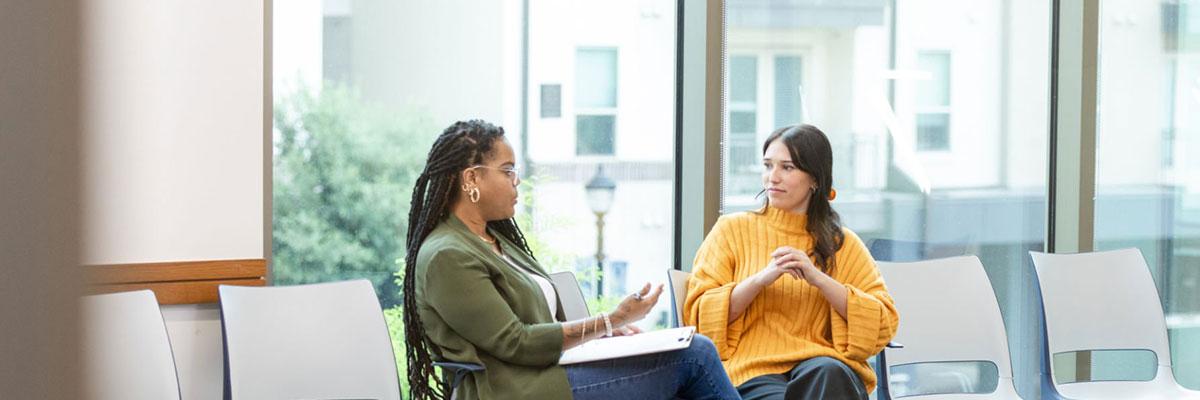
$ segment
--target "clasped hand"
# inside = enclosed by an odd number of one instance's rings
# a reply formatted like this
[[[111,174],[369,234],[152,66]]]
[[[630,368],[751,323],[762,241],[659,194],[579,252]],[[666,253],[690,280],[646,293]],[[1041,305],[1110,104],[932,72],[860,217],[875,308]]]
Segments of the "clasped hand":
[[[809,256],[801,250],[788,246],[782,246],[775,250],[771,255],[771,260],[764,272],[768,274],[766,282],[772,282],[784,274],[790,275],[795,279],[803,279],[812,284],[815,284],[817,279],[826,276],[814,264]]]

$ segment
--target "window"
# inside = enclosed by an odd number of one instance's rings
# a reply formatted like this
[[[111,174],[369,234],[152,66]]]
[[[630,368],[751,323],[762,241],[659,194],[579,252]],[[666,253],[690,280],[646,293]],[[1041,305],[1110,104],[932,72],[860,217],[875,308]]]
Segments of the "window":
[[[576,90],[575,95],[576,117],[576,153],[580,155],[613,155],[615,151],[617,100],[617,49],[580,48],[576,53]]]
[[[1100,250],[1134,247],[1141,249],[1157,286],[1166,318],[1174,376],[1179,383],[1192,389],[1200,389],[1200,194],[1200,165],[1197,161],[1200,134],[1200,64],[1197,1],[1128,2],[1107,0],[1100,2],[1098,100],[1095,167],[1094,248]],[[1136,379],[1155,363],[1139,369],[1129,367],[1144,364],[1136,353],[1105,356],[1093,352],[1087,359],[1090,363],[1090,375],[1080,380]]]
[[[918,62],[920,70],[929,75],[918,84],[918,109],[916,121],[917,129],[917,148],[922,151],[937,150],[950,150],[950,54],[946,52],[935,52],[923,51],[918,54]]]
[[[540,86],[541,118],[557,118],[561,117],[561,85],[557,84],[544,84]]]
[[[397,280],[404,255],[410,192],[435,137],[456,120],[480,118],[504,127],[524,178],[516,216],[539,262],[549,271],[573,270],[585,288],[595,288],[603,276],[603,292],[589,292],[594,311],[609,311],[629,290],[648,282],[664,282],[673,258],[676,15],[675,0],[608,3],[529,0],[527,20],[507,2],[409,2],[326,0],[275,3],[272,8],[274,116],[273,233],[273,284],[283,285],[366,278],[374,283],[393,335],[402,377],[404,373],[403,336],[399,326],[402,295]],[[587,205],[585,187],[600,167],[616,187],[599,230],[597,214]],[[664,301],[639,325],[648,330],[669,322],[669,301]],[[637,66],[618,72],[618,64]]]
[[[759,188],[758,166],[761,161],[761,155],[757,141],[758,127],[758,70],[757,57],[752,55],[730,56],[729,65],[728,137],[726,178],[735,193],[743,195],[752,195],[758,192]]]
[[[787,56],[781,55],[775,57],[774,84],[775,126],[778,127],[803,123],[803,97],[801,59],[797,56]]]
[[[761,159],[762,142],[773,129],[797,123],[811,123],[826,132],[834,152],[833,183],[839,194],[833,204],[845,225],[863,238],[876,259],[898,261],[978,254],[996,291],[1012,349],[1035,348],[1041,332],[1032,303],[1029,250],[1044,250],[1050,66],[1051,3],[1035,0],[964,2],[941,0],[878,2],[770,2],[727,0],[724,7],[727,66],[724,140],[727,153],[720,208],[724,214],[761,207],[759,169],[739,173],[740,159]],[[943,390],[935,375],[941,370],[976,371],[980,378],[956,387],[959,392],[987,391],[995,382],[986,368],[918,365],[907,369],[908,382],[893,382],[893,394]],[[1027,398],[1038,398],[1037,354],[1013,351],[1019,393]]]
[[[760,190],[761,139],[765,138],[774,127],[802,123],[804,110],[801,59],[800,55],[768,52],[758,52],[729,56],[728,119],[728,141],[725,180],[730,192],[742,197],[754,197]],[[760,74],[760,65],[769,68]],[[762,100],[760,106],[760,94],[767,97]]]

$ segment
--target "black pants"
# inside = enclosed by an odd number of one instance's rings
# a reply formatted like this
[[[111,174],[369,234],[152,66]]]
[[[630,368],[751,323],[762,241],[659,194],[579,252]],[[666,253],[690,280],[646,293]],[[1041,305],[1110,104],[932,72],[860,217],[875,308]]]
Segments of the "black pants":
[[[864,400],[868,398],[866,389],[858,375],[845,364],[833,358],[827,357],[815,357],[801,362],[787,373],[764,375],[753,378],[738,386],[737,390],[744,400],[774,400],[845,399]]]

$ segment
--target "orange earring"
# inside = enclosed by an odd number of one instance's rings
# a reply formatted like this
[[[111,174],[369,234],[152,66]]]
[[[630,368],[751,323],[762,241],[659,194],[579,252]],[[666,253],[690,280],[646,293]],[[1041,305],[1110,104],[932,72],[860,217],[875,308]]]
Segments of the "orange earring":
[[[833,201],[837,196],[837,192],[836,189],[831,188],[829,193],[828,198],[829,201]]]

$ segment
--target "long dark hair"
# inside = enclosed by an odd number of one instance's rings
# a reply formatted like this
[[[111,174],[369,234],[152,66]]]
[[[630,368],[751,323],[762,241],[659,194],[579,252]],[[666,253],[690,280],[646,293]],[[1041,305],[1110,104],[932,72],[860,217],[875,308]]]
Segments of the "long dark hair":
[[[460,173],[466,168],[481,163],[492,153],[494,144],[504,136],[504,129],[481,120],[458,121],[444,130],[430,149],[425,167],[416,182],[413,191],[408,222],[407,243],[403,284],[403,318],[405,327],[407,370],[409,385],[409,398],[415,400],[448,398],[449,393],[443,394],[436,383],[432,357],[439,350],[425,337],[425,330],[419,316],[415,288],[415,275],[416,259],[422,244],[435,227],[449,215],[452,206],[460,194]],[[487,222],[488,228],[516,244],[525,253],[532,255],[524,236],[513,219]]]
[[[830,272],[836,265],[835,255],[845,241],[839,214],[830,205],[830,195],[832,188],[832,149],[827,136],[817,127],[805,123],[781,128],[770,134],[762,146],[764,155],[772,142],[780,138],[787,148],[794,165],[811,176],[818,184],[809,201],[806,212],[807,218],[806,230],[814,240],[814,250],[811,256],[816,266],[826,273]]]

